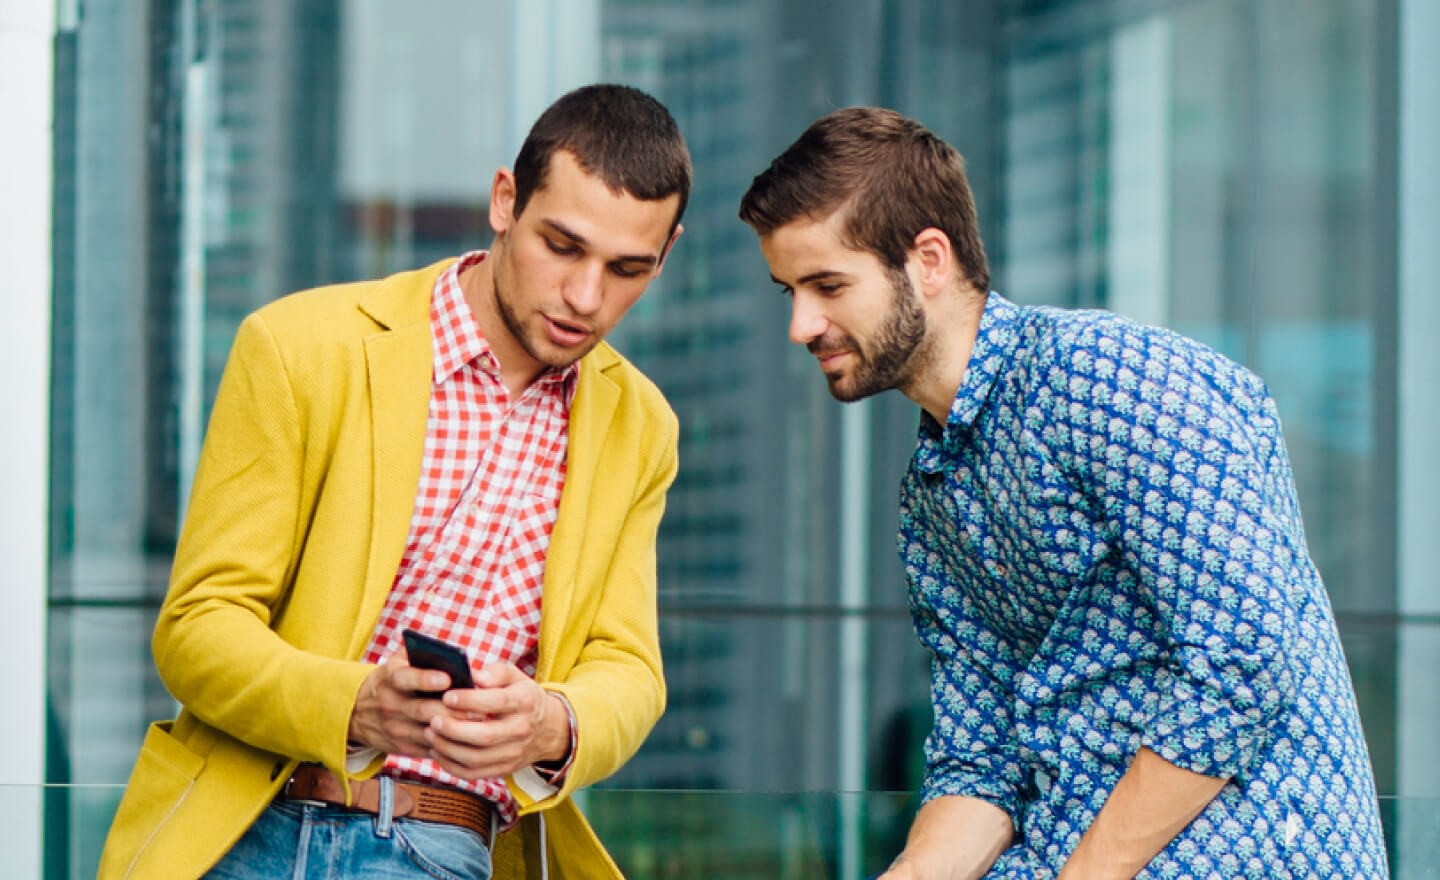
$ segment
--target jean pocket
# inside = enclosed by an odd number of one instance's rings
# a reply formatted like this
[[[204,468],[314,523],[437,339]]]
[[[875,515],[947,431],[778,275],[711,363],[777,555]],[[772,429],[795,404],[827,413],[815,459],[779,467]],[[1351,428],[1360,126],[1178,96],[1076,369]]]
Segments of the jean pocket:
[[[435,822],[401,819],[395,824],[395,836],[399,845],[414,864],[429,876],[442,880],[488,880],[492,872],[491,854],[482,837],[470,829]]]

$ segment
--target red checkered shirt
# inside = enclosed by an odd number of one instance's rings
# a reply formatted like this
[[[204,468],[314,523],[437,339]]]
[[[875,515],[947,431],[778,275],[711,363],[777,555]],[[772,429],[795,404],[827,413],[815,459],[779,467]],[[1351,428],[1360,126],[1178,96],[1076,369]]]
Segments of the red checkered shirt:
[[[568,414],[578,379],[578,366],[547,371],[512,401],[502,381],[499,364],[463,297],[458,278],[461,271],[486,259],[483,250],[466,254],[437,278],[429,314],[434,344],[433,378],[421,475],[406,548],[390,594],[364,659],[376,663],[401,648],[403,629],[412,627],[466,649],[474,669],[496,662],[511,662],[531,676],[535,674],[545,561],[565,479]],[[391,755],[383,772],[401,778],[439,783],[480,794],[497,805],[503,826],[515,821],[516,805],[502,779],[464,781],[447,773],[430,760]]]

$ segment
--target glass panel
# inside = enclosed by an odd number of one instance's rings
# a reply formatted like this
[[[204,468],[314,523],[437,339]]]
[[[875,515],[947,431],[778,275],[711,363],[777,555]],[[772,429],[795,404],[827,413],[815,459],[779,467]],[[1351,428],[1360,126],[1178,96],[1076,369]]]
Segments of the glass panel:
[[[1393,583],[1374,566],[1381,520],[1374,515],[1389,498],[1374,476],[1379,471],[1375,438],[1374,362],[1377,309],[1375,214],[1380,198],[1372,132],[1378,132],[1375,49],[1378,14],[1374,6],[1340,2],[1309,4],[1274,2],[1249,6],[1229,3],[1191,4],[1175,16],[1174,63],[1176,125],[1173,327],[1208,341],[1255,369],[1266,379],[1278,399],[1305,509],[1310,546],[1339,608],[1394,608]]]
[[[46,723],[46,779],[57,786],[47,789],[44,806],[45,876],[52,878],[93,878],[108,823],[139,750],[148,721],[175,715],[175,704],[159,682],[148,646],[155,611],[146,605],[89,605],[52,602],[49,629],[48,699]]]
[[[123,785],[76,784],[72,785],[47,785],[39,795],[43,798],[44,832],[44,876],[52,878],[92,878],[96,876],[106,834],[124,791]],[[0,816],[8,805],[36,795],[16,786],[0,786]]]
[[[697,173],[685,233],[660,278],[613,338],[665,391],[683,423],[680,470],[662,527],[658,559],[670,709],[638,757],[593,798],[641,876],[681,876],[695,866],[793,876],[873,866],[896,846],[905,798],[839,803],[830,793],[859,778],[870,788],[913,790],[929,711],[924,662],[911,634],[894,540],[897,483],[914,443],[916,407],[894,394],[848,412],[831,400],[809,356],[786,340],[787,309],[735,207],[752,176],[821,112],[852,103],[885,103],[922,120],[966,154],[998,291],[1025,303],[1108,307],[1196,336],[1256,369],[1270,382],[1282,412],[1314,553],[1335,600],[1382,792],[1440,796],[1401,787],[1437,719],[1427,688],[1440,637],[1434,617],[1396,615],[1396,420],[1394,261],[1396,0],[1074,0],[981,2],[830,0],[433,0],[422,7],[357,0],[150,0],[65,3],[55,47],[54,268],[48,780],[114,784],[126,777],[146,721],[173,713],[147,649],[207,411],[237,322],[254,307],[296,288],[401,270],[486,244],[489,174],[509,161],[536,113],[567,87],[602,78],[645,87],[670,105],[690,141]],[[47,796],[49,876],[88,876],[115,791],[91,788]],[[1424,800],[1386,804],[1402,877],[1437,865]],[[719,800],[693,792],[682,809],[615,788],[816,791],[818,795]],[[729,853],[713,809],[748,835]],[[660,836],[671,827],[698,841],[693,852]],[[863,467],[843,465],[854,443],[869,444]],[[848,577],[862,583],[860,600],[841,598]],[[845,505],[859,504],[858,526],[846,533]]]
[[[638,756],[606,784],[614,787],[800,791],[841,789],[846,766],[836,722],[839,707],[852,699],[865,727],[863,766],[853,768],[869,787],[917,788],[921,745],[930,725],[928,665],[912,635],[908,616],[895,611],[861,615],[865,640],[859,648],[869,659],[864,680],[848,681],[838,678],[836,661],[851,615],[814,613],[778,615],[772,612],[735,613],[686,611],[662,616],[662,638],[669,695],[668,709]]]
[[[905,795],[892,792],[815,792],[784,794],[682,791],[665,792],[615,789],[582,794],[584,812],[628,878],[635,880],[775,878],[779,880],[852,880],[878,872],[894,857],[896,835],[903,835],[915,806]],[[47,850],[47,868],[68,862],[72,871],[52,876],[94,877],[103,835],[123,791],[118,785],[45,786],[43,793],[32,786],[0,785],[0,816],[15,815],[42,798],[48,810],[58,805],[68,808],[75,833],[68,851]],[[1440,839],[1432,832],[1440,823],[1440,799],[1383,798],[1380,806],[1387,828],[1391,876],[1397,880],[1429,880],[1440,877]],[[862,816],[858,869],[853,875],[840,873],[842,815]]]
[[[175,704],[159,681],[148,646],[155,612],[145,607],[52,606],[49,636],[50,735],[47,747],[49,781],[97,784],[125,782],[150,720],[175,716]]]

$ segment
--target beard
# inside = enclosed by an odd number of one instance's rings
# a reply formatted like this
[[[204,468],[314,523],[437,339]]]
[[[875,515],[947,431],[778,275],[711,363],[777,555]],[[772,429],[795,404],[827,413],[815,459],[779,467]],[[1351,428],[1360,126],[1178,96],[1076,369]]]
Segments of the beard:
[[[585,345],[573,348],[561,348],[545,337],[543,329],[536,325],[533,319],[538,316],[538,311],[523,317],[507,293],[510,273],[503,251],[492,276],[493,292],[496,309],[509,334],[529,357],[548,368],[561,369],[568,367],[590,352],[599,341],[598,334],[592,335]],[[532,317],[532,323],[527,325],[525,317]]]
[[[887,390],[904,388],[929,363],[931,348],[925,311],[915,302],[914,289],[907,274],[901,269],[889,269],[887,273],[892,292],[891,307],[869,343],[863,346],[853,337],[846,335],[814,340],[806,347],[817,356],[828,351],[849,350],[856,355],[857,364],[849,376],[839,373],[826,375],[832,396],[842,402],[854,402]]]

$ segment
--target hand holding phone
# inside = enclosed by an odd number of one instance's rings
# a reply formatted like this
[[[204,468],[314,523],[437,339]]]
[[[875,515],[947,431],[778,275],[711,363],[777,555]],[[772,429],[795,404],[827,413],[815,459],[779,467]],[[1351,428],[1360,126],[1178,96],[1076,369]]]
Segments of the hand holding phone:
[[[450,679],[450,689],[475,688],[471,677],[469,661],[464,651],[457,647],[413,629],[407,629],[402,633],[409,664],[417,668],[438,670],[446,673]],[[427,697],[439,698],[444,692],[420,692]]]

